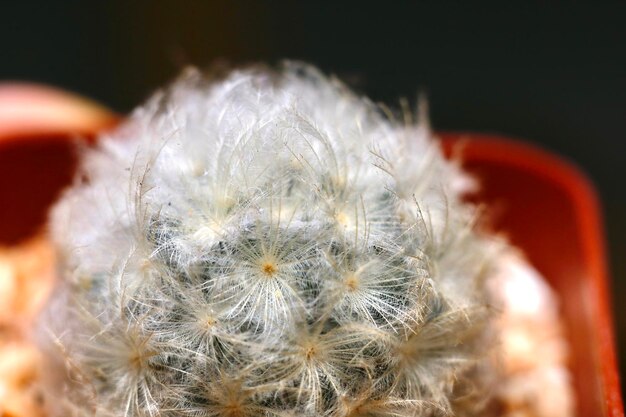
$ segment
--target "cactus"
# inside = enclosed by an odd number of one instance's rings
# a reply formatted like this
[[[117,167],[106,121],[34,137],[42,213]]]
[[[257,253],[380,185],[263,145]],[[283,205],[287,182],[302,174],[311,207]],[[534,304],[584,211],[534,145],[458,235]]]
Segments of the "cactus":
[[[459,199],[469,181],[452,163],[445,161],[426,123],[401,122],[332,79],[303,64],[286,63],[279,68],[250,67],[211,77],[191,69],[133,113],[119,129],[103,135],[95,149],[84,150],[79,176],[52,212],[51,232],[59,252],[61,281],[41,323],[52,341],[47,348],[50,366],[46,401],[51,415],[240,417],[263,416],[322,416],[343,417],[477,415],[488,398],[490,371],[487,358],[490,316],[485,286],[495,245],[472,229],[476,210]]]

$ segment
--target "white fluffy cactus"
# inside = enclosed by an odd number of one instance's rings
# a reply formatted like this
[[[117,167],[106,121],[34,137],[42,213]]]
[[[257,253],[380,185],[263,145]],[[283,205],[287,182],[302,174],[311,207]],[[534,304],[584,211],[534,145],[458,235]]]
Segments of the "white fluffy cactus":
[[[443,156],[427,127],[397,122],[371,103],[309,67],[292,63],[275,70],[255,66],[210,79],[192,70],[140,108],[116,131],[101,138],[97,148],[85,152],[80,178],[53,211],[52,232],[60,254],[62,281],[47,312],[44,324],[52,336],[59,380],[50,383],[47,401],[52,415],[241,417],[264,416],[325,416],[332,417],[464,415],[478,414],[487,397],[486,364],[489,315],[484,282],[489,269],[492,245],[472,230],[473,210],[458,199],[465,179]]]

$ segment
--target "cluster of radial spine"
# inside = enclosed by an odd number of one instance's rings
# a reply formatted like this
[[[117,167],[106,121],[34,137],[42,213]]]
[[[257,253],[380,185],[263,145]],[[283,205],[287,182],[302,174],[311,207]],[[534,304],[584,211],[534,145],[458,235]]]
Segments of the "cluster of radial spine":
[[[51,413],[58,415],[240,417],[265,416],[312,416],[345,417],[474,415],[485,393],[477,369],[484,364],[487,311],[483,285],[491,246],[471,230],[473,211],[458,200],[464,177],[442,157],[426,126],[397,122],[370,103],[307,66],[287,62],[279,71],[255,66],[210,79],[192,70],[135,112],[120,129],[101,138],[99,147],[84,154],[81,178],[54,209],[52,231],[61,255],[63,281],[46,313],[45,327],[54,335],[50,353],[70,377],[47,388],[62,393],[48,398]]]

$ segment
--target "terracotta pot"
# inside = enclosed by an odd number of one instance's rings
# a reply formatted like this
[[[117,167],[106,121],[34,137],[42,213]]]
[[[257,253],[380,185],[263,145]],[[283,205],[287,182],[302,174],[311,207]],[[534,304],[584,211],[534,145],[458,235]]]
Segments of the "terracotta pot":
[[[473,199],[489,206],[493,213],[491,226],[509,237],[512,242],[523,249],[531,263],[544,275],[560,296],[563,316],[572,351],[571,371],[574,375],[578,414],[583,417],[604,416],[624,416],[615,353],[603,230],[595,193],[586,178],[573,166],[553,155],[527,144],[506,138],[467,133],[445,133],[441,135],[447,154],[461,156],[464,166],[480,179],[481,190]],[[114,125],[118,119],[114,114],[95,104],[72,95],[41,86],[11,84],[0,87],[0,244],[11,244],[27,237],[40,229],[45,221],[47,208],[56,197],[60,189],[71,181],[75,165],[71,141],[76,138],[93,138],[96,133]]]

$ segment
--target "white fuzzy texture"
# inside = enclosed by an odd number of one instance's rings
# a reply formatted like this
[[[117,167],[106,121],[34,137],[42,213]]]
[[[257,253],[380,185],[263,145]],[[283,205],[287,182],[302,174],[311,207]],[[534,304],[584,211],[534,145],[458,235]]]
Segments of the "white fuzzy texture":
[[[310,67],[289,63],[277,70],[252,68],[234,71],[222,78],[211,80],[192,70],[133,113],[121,128],[100,139],[98,149],[87,151],[82,166],[82,180],[67,192],[53,213],[52,232],[62,257],[64,281],[47,315],[64,363],[74,376],[64,383],[64,401],[56,401],[56,414],[65,415],[129,416],[385,416],[474,415],[486,393],[482,384],[485,328],[488,320],[484,283],[493,247],[472,230],[473,210],[458,200],[463,176],[443,156],[427,127],[401,123],[384,116],[378,108]]]

